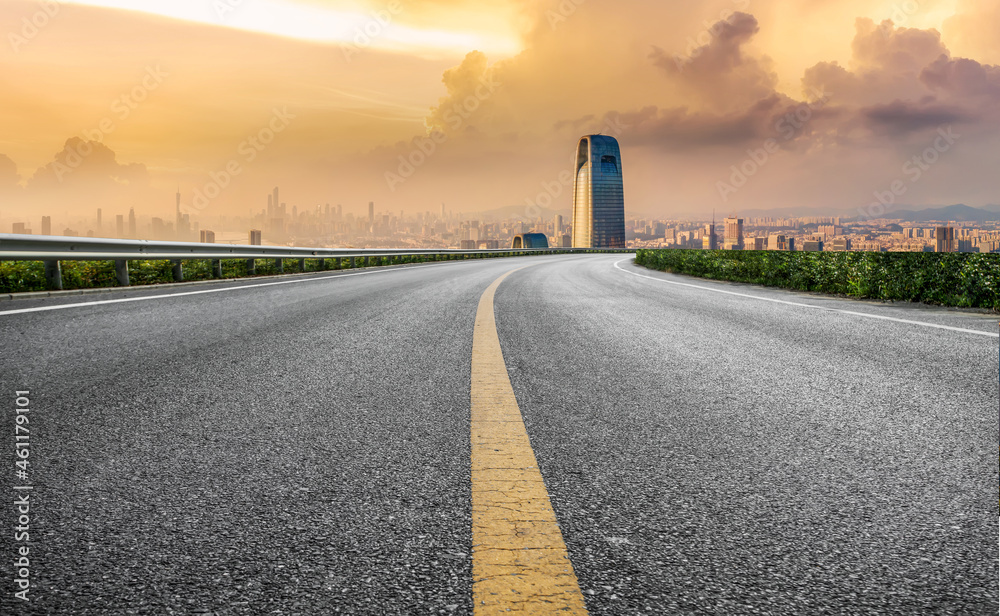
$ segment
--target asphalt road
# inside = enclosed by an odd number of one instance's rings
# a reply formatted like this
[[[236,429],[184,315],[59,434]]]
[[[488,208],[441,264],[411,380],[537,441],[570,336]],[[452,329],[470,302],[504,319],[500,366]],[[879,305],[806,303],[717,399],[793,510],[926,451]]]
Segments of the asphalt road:
[[[532,263],[503,281],[495,298],[496,325],[513,388],[590,614],[997,614],[998,343],[996,316],[867,303],[678,277],[637,268],[620,254],[487,260],[329,274],[266,287],[259,281],[0,302],[0,384],[5,397],[2,501],[14,500],[14,391],[30,390],[31,602],[14,599],[15,508],[2,507],[2,613],[472,614],[470,507],[470,357],[477,304],[488,285],[508,270]],[[200,293],[91,306],[96,301],[195,292]],[[71,308],[13,314],[4,311],[63,306]]]

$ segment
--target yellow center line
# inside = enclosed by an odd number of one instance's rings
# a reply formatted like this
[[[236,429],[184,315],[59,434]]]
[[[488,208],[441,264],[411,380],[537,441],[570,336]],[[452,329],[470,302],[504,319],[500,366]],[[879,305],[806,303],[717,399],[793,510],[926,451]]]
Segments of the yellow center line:
[[[471,423],[473,582],[474,614],[538,614],[587,615],[587,610],[518,407],[501,350],[494,314],[495,290],[513,270],[494,281],[481,297],[475,321],[471,373]]]

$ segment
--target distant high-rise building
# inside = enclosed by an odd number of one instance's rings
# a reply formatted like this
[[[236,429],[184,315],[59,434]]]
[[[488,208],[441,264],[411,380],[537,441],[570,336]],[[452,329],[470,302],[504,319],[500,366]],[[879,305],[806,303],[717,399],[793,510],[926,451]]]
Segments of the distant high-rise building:
[[[614,137],[602,135],[590,135],[581,138],[574,154],[575,176],[572,228],[572,245],[577,248],[626,248],[622,164],[619,144]]]
[[[280,202],[279,197],[279,191],[278,187],[274,187],[272,194],[273,207],[276,211],[279,207]]]
[[[702,248],[708,250],[717,250],[718,246],[714,212],[713,215],[713,219],[712,223],[705,226],[705,236],[702,240]]]
[[[249,235],[248,239],[249,245],[261,245],[262,231],[254,228],[249,231]]]
[[[102,227],[102,210],[101,208],[97,208],[96,217],[96,225],[99,233]]]
[[[124,238],[124,216],[120,214],[116,216],[116,237],[120,239]]]
[[[128,221],[128,237],[132,239],[137,239],[137,229],[136,218],[134,208],[130,208],[129,216]]]
[[[26,223],[20,222],[16,222],[12,224],[12,233],[17,234],[30,234],[31,230],[26,227]]]
[[[572,235],[568,234],[561,235],[559,246],[565,248],[572,248]]]
[[[762,237],[748,237],[744,239],[744,250],[748,250],[752,251],[765,249],[765,244],[766,238]]]
[[[174,226],[175,232],[175,238],[180,241],[188,241],[193,239],[191,229],[190,215],[181,212],[181,194],[178,186],[175,198],[175,222]]]
[[[969,239],[957,239],[956,242],[956,252],[969,253],[976,252],[980,252],[980,248],[974,245],[973,240]]]
[[[562,234],[563,224],[563,215],[556,215],[554,222],[554,228],[553,235],[558,236]]]
[[[824,242],[820,240],[807,240],[803,241],[802,246],[802,250],[808,252],[819,252],[823,251],[824,247]]]
[[[151,220],[150,233],[153,239],[157,240],[166,241],[171,239],[172,225],[163,219],[158,217],[153,217]]]
[[[831,245],[831,250],[840,252],[841,251],[851,251],[851,239],[841,236],[833,238]]]
[[[724,220],[725,227],[724,250],[743,250],[744,247],[743,232],[744,219],[733,216]]]
[[[42,216],[41,223],[41,235],[51,235],[51,216]]]
[[[374,222],[374,204],[373,202],[369,202],[368,211],[368,216],[369,224],[373,224]]]
[[[210,230],[200,230],[200,243],[215,243],[215,235],[214,231]]]
[[[442,220],[446,220],[447,216],[446,211],[446,207],[444,203],[442,203],[441,206],[441,218]]]
[[[943,227],[935,227],[935,252],[955,252],[955,229],[952,227]]]

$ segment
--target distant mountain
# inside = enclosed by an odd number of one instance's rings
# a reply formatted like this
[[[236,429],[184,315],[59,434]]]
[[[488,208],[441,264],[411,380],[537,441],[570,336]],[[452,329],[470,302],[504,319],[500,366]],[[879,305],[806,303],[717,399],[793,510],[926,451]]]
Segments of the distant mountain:
[[[812,217],[825,217],[846,216],[851,215],[852,210],[837,210],[829,208],[817,209],[802,207],[785,207],[787,208],[765,209],[740,209],[735,213],[742,218],[755,218],[760,217],[783,218]],[[733,212],[722,210],[718,210],[719,220],[724,218],[733,214]],[[856,213],[856,209],[852,212]]]
[[[884,217],[888,219],[894,219],[906,222],[927,222],[931,221],[956,222],[979,222],[1000,221],[1000,206],[987,206],[983,208],[976,208],[961,204],[957,204],[945,207],[931,208],[918,211],[908,210],[899,210],[886,213]]]

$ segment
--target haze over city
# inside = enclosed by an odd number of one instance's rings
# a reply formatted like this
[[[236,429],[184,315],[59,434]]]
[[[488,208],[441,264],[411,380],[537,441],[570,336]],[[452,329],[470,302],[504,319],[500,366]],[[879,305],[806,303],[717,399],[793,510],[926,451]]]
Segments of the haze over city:
[[[192,220],[259,213],[274,186],[281,185],[284,201],[304,212],[326,203],[364,217],[372,200],[381,211],[410,215],[426,211],[480,212],[504,208],[569,212],[572,188],[561,179],[580,134],[604,133],[621,142],[628,215],[669,218],[792,208],[838,215],[868,206],[898,182],[894,201],[917,208],[960,203],[980,207],[998,202],[994,167],[1000,103],[1000,7],[994,2],[965,0],[829,1],[727,0],[698,3],[635,1],[492,2],[182,1],[95,0],[70,2],[13,0],[0,4],[0,28],[9,35],[0,49],[4,95],[0,149],[0,219],[89,216],[100,206],[109,220],[134,208],[139,216],[173,218],[177,189]]]

